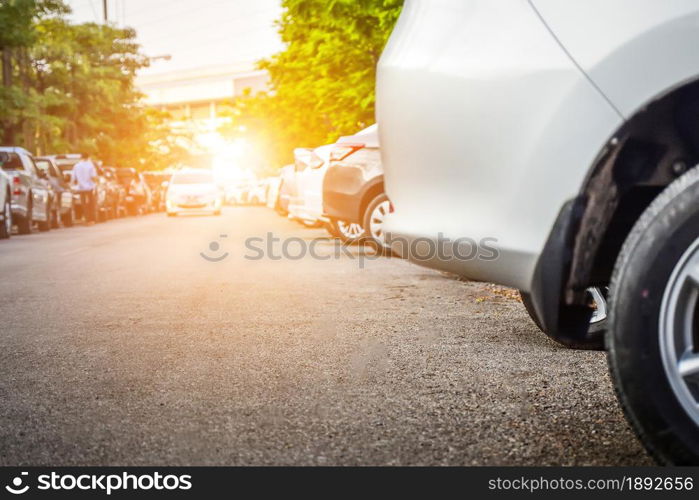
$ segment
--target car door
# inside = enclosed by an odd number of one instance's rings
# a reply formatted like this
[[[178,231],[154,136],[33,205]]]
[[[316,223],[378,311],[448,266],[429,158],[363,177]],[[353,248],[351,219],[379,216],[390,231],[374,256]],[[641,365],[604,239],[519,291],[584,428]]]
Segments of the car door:
[[[320,220],[323,214],[323,182],[329,163],[329,154],[332,147],[328,146],[323,146],[314,150],[310,164],[306,174],[304,190],[304,211],[309,218],[313,220]]]
[[[28,177],[32,194],[33,212],[34,218],[44,221],[49,219],[48,208],[48,204],[50,189],[49,182],[40,171],[34,162],[32,157],[28,155],[21,155],[23,165]]]
[[[300,148],[295,151],[295,158],[293,180],[293,189],[290,193],[288,212],[294,217],[301,218],[305,217],[304,211],[305,207],[304,197],[308,174],[310,167],[312,151],[308,149]]]

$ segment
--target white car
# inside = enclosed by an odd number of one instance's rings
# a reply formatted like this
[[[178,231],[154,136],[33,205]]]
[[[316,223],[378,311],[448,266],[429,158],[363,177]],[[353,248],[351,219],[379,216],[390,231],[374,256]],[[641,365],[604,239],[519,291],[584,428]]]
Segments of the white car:
[[[216,184],[212,171],[199,169],[184,169],[174,173],[169,183],[166,198],[166,208],[168,216],[175,216],[182,213],[199,213],[206,212],[220,215],[223,202],[223,190]]]
[[[10,177],[0,169],[0,239],[5,239],[10,238],[13,224],[12,219],[12,210],[11,205],[12,199],[10,183],[12,183]],[[0,161],[4,161],[1,157]]]
[[[312,149],[299,148],[295,150],[295,189],[291,196],[288,207],[289,218],[297,220],[308,226],[316,226],[328,223],[323,214],[323,180],[329,164],[329,157],[334,145],[327,145]]]
[[[699,161],[699,3],[695,0],[572,0],[408,0],[378,66],[377,107],[386,189],[395,209],[385,222],[394,250],[428,266],[518,288],[528,298],[531,313],[550,337],[566,344],[581,345],[599,341],[587,335],[591,314],[587,287],[611,287],[606,341],[613,380],[627,416],[653,457],[662,463],[699,464],[699,172],[695,167]],[[442,244],[449,252],[429,252]],[[476,250],[467,254],[460,245]]]

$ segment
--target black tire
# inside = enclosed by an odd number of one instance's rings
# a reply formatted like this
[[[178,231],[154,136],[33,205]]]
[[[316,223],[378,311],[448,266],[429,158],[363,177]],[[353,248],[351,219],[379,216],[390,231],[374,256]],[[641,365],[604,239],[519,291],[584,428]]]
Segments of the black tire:
[[[61,224],[60,209],[56,209],[52,211],[51,216],[51,228],[54,229],[59,229],[61,226]]]
[[[535,324],[542,332],[546,333],[542,325],[539,320],[535,310],[531,296],[527,293],[520,290],[519,292],[523,304],[527,312],[532,320]]]
[[[663,362],[660,319],[662,304],[667,285],[678,262],[699,237],[699,170],[695,168],[668,186],[643,213],[627,238],[617,259],[610,288],[610,322],[607,334],[608,360],[617,395],[631,424],[650,453],[657,461],[664,464],[699,465],[699,418],[693,418],[683,408],[673,389]],[[695,350],[698,338],[695,321]]]
[[[6,194],[6,201],[3,205],[2,209],[3,219],[0,224],[0,239],[7,239],[11,237],[12,219],[11,205],[10,204],[11,195],[8,191]],[[9,217],[10,222],[9,227],[6,223]]]
[[[52,223],[52,209],[49,201],[46,208],[46,221],[38,221],[37,225],[40,232],[47,232],[51,229]]]
[[[74,208],[70,207],[72,208],[66,213],[61,216],[62,220],[62,223],[64,227],[72,227],[74,223],[75,216],[74,215]]]
[[[535,312],[534,306],[530,296],[528,293],[520,291],[520,297],[525,308],[530,317],[537,327],[550,338],[556,342],[568,348],[582,350],[595,350],[599,351],[605,349],[605,334],[609,320],[608,319],[591,324],[588,330],[586,341],[571,342],[567,342],[557,337],[551,335],[541,324]]]
[[[23,235],[27,235],[33,233],[33,206],[30,200],[27,210],[27,213],[25,217],[18,217],[17,224],[18,234]],[[31,200],[31,193],[27,196],[29,196]]]
[[[362,222],[362,226],[366,234],[365,241],[370,244],[378,254],[385,255],[392,255],[391,249],[386,246],[373,235],[370,230],[370,226],[372,219],[372,215],[375,209],[382,203],[389,200],[389,199],[385,193],[381,193],[370,201],[365,210]]]

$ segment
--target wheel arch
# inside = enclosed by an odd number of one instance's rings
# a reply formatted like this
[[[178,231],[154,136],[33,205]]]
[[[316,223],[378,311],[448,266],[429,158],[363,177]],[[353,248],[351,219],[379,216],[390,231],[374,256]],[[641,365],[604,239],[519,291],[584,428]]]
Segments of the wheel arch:
[[[609,137],[589,169],[578,195],[563,208],[538,261],[532,287],[532,296],[539,319],[554,336],[576,339],[586,336],[589,323],[585,291],[588,287],[608,285],[618,255],[625,240],[640,216],[665,187],[699,163],[699,74],[696,78],[660,92],[651,100],[638,106],[637,110]]]
[[[358,209],[357,220],[363,221],[365,212],[370,202],[377,196],[385,192],[384,185],[384,178],[382,174],[373,179],[364,187]]]

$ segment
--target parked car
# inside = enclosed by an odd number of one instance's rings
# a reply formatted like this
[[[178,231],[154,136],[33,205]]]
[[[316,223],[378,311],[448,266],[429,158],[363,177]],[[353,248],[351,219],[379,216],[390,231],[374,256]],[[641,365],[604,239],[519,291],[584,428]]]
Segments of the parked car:
[[[358,241],[369,241],[376,249],[387,250],[383,227],[383,222],[392,209],[390,201],[384,191],[384,182],[376,124],[352,136],[342,137],[335,145],[330,154],[329,166],[323,180],[323,211],[330,221],[332,233],[347,242]]]
[[[116,171],[117,178],[126,191],[124,202],[129,215],[136,215],[148,212],[151,201],[151,194],[145,181],[140,173],[133,168],[117,168]]]
[[[0,169],[0,206],[3,208],[0,211],[0,239],[5,239],[10,238],[13,226],[11,200],[11,180],[5,172]],[[0,151],[0,163],[4,163],[8,158],[8,154]]]
[[[19,234],[30,234],[36,222],[40,231],[48,231],[51,227],[50,187],[47,176],[36,167],[32,155],[25,149],[18,147],[0,147],[0,152],[6,152],[5,159],[2,163],[2,169],[12,180],[12,200],[11,207],[13,220],[17,226]]]
[[[268,182],[264,179],[251,182],[248,193],[248,203],[252,205],[262,205],[266,204],[267,188]]]
[[[317,227],[329,223],[323,214],[323,204],[322,200],[323,184],[323,179],[328,166],[330,152],[333,148],[332,144],[313,149],[303,148],[297,148],[294,153],[295,157],[295,171],[294,178],[295,190],[290,198],[288,209],[290,218],[298,221],[309,227]]]
[[[266,201],[265,205],[269,208],[273,209],[278,211],[279,207],[280,197],[280,192],[282,181],[281,175],[275,176],[277,177],[272,177],[268,180],[266,196]]]
[[[125,201],[126,197],[126,190],[122,183],[118,179],[116,167],[106,166],[101,168],[102,175],[105,180],[107,196],[106,197],[108,209],[107,209],[110,218],[115,218],[124,216],[126,213]]]
[[[612,378],[625,413],[652,456],[662,463],[699,464],[699,322],[696,314],[699,297],[699,170],[691,167],[699,163],[699,62],[694,49],[699,41],[699,3],[692,1],[662,2],[635,0],[568,2],[541,0],[502,3],[485,0],[407,1],[378,67],[377,110],[387,193],[396,207],[384,226],[396,251],[408,252],[403,242],[469,239],[477,251],[473,258],[413,254],[421,264],[518,288],[531,302],[530,312],[550,337],[568,345],[599,344],[599,339],[589,335],[590,305],[587,288],[609,286],[610,301],[606,340]]]
[[[278,199],[276,210],[279,214],[284,216],[288,215],[288,209],[290,201],[295,195],[296,191],[295,172],[296,165],[291,164],[283,167],[280,171],[280,183]]]
[[[95,190],[95,200],[96,222],[104,222],[109,216],[108,184],[104,177],[100,162],[97,160],[92,160],[98,175]],[[76,153],[70,153],[47,156],[53,160],[60,170],[66,182],[71,183],[73,167],[81,160],[81,155]],[[75,219],[87,219],[80,197],[79,192],[71,185],[73,196],[74,215]]]
[[[171,178],[166,197],[167,216],[175,216],[182,213],[210,212],[220,216],[223,203],[223,189],[216,183],[212,171],[200,169],[184,169],[174,173]]]
[[[143,176],[152,194],[151,204],[152,210],[157,212],[165,210],[165,196],[169,180],[169,176],[161,172],[144,172]]]
[[[36,165],[48,178],[51,195],[50,199],[51,213],[51,221],[52,227],[57,228],[62,225],[66,227],[72,227],[74,220],[73,194],[69,182],[67,182],[52,157],[38,157],[34,159]]]

